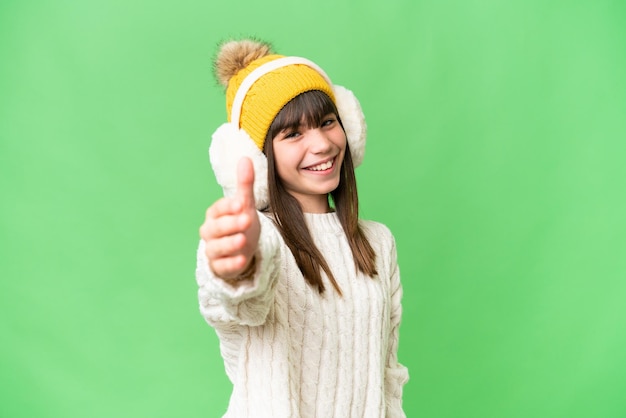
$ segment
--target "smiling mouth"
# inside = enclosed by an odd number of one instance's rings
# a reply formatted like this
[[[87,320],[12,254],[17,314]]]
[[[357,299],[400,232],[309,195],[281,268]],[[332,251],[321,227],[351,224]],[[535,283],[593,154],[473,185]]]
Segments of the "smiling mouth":
[[[315,171],[324,171],[329,169],[333,167],[335,159],[336,158],[332,158],[332,159],[326,162],[305,168],[306,170]]]

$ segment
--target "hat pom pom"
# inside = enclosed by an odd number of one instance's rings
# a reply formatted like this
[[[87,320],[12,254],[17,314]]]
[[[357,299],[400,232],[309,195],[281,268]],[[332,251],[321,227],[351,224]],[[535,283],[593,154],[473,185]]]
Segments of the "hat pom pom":
[[[251,39],[227,41],[221,45],[217,54],[214,64],[214,71],[216,79],[222,86],[227,87],[229,80],[241,70],[249,65],[253,61],[268,55],[272,53],[272,49],[269,43]]]

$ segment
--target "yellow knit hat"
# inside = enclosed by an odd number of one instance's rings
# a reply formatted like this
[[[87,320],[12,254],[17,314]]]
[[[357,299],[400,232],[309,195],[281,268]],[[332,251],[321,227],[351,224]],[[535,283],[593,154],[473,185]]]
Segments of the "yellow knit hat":
[[[319,90],[325,93],[335,102],[335,97],[330,82],[324,72],[314,64],[307,60],[295,57],[286,57],[279,55],[267,55],[253,61],[230,78],[226,92],[226,104],[229,122],[234,122],[248,134],[260,150],[263,150],[265,138],[272,122],[281,109],[291,100],[302,93],[313,90]]]

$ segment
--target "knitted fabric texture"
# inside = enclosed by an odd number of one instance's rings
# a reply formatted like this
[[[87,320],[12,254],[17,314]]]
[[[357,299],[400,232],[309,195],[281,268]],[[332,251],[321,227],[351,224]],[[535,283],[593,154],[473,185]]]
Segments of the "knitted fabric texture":
[[[226,372],[234,387],[224,418],[296,418],[335,417],[396,418],[405,416],[402,407],[402,389],[408,378],[407,369],[398,362],[397,355],[402,293],[393,236],[384,225],[369,221],[359,221],[376,253],[378,277],[369,278],[355,271],[352,254],[336,214],[306,214],[305,219],[316,244],[329,264],[343,292],[340,297],[328,283],[329,290],[322,295],[306,283],[290,252],[270,219],[260,213],[261,233],[257,254],[257,269],[253,278],[234,284],[214,276],[208,267],[204,251],[204,242],[200,242],[196,275],[199,288],[200,311],[218,335]]]
[[[314,90],[324,91],[335,102],[335,98],[332,89],[323,76],[314,69],[304,64],[296,64],[279,68],[266,74],[254,83],[248,91],[242,105],[239,127],[246,131],[259,149],[263,149],[266,134],[273,120],[283,107],[291,100],[303,92]],[[284,57],[280,55],[268,55],[252,62],[230,79],[226,93],[226,105],[229,122],[230,121],[233,103],[238,90],[247,76],[263,64]]]

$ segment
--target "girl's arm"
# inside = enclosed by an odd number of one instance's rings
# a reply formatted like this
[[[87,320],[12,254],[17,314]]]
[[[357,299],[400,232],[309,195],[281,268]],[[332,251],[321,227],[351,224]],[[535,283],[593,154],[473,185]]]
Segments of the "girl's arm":
[[[262,228],[260,219],[265,217],[256,212],[253,189],[254,181],[254,171],[252,163],[248,158],[242,158],[238,166],[237,179],[237,190],[234,196],[222,198],[213,204],[206,212],[206,219],[200,229],[201,241],[199,247],[196,275],[199,288],[200,309],[207,320],[214,325],[229,324],[257,325],[263,323],[273,299],[272,293],[274,272],[277,264],[274,259],[277,255],[279,247],[275,232],[271,226],[266,225]]]
[[[386,414],[387,418],[405,417],[402,406],[402,401],[403,387],[408,380],[408,369],[399,363],[397,358],[399,335],[399,330],[402,313],[402,308],[401,304],[402,294],[395,242],[391,236],[392,246],[389,257],[391,272],[390,280],[391,288],[391,303],[390,332],[388,344],[388,351],[385,374],[385,394],[387,409]]]
[[[247,325],[254,326],[263,324],[274,299],[274,290],[280,264],[280,243],[279,234],[275,229],[271,221],[263,215],[259,215],[260,223],[260,236],[250,269],[244,273],[246,277],[228,278],[223,278],[216,275],[210,267],[206,255],[205,242],[201,239],[198,251],[196,277],[199,288],[198,293],[201,313],[209,323],[217,328],[234,325]]]

